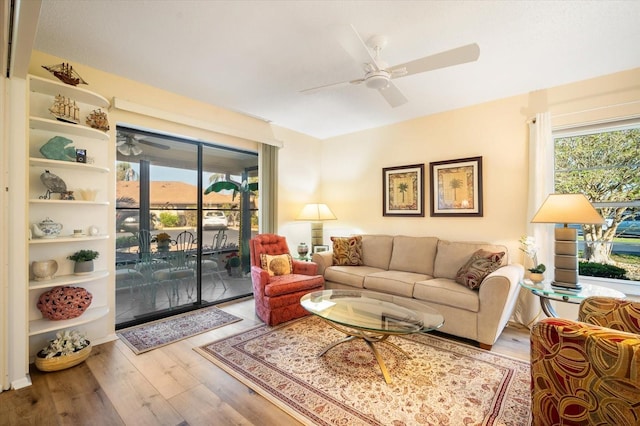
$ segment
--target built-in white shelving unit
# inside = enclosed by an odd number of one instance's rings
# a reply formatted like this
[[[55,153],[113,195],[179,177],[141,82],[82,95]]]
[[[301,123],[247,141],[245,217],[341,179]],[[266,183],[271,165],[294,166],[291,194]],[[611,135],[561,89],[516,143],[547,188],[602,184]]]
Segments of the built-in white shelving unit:
[[[30,360],[59,330],[77,329],[85,333],[92,342],[104,340],[113,332],[113,325],[107,316],[113,309],[111,266],[107,264],[110,238],[108,224],[110,203],[108,199],[111,168],[108,163],[110,133],[84,125],[86,118],[93,110],[102,109],[106,112],[109,106],[108,100],[102,96],[80,87],[70,86],[52,79],[30,76],[29,83],[28,183],[27,188],[28,218],[30,227],[48,218],[62,225],[62,231],[57,238],[38,238],[31,231],[28,243],[29,267],[33,261],[54,259],[58,265],[58,271],[51,280],[35,281],[29,268],[29,280],[26,286],[27,298],[29,349]],[[92,294],[92,304],[80,317],[55,322],[44,317],[36,307],[40,294],[58,286],[84,287]],[[87,151],[87,163],[82,163],[45,158],[39,149],[54,136],[62,136],[74,142],[70,146]],[[80,122],[76,124],[56,120],[48,111],[57,95],[68,97],[80,108]],[[67,257],[81,249],[97,250],[102,255],[94,261],[95,271],[86,275],[73,275],[74,262]],[[40,177],[45,171],[54,174],[64,181],[68,191],[73,191],[75,199],[67,200],[61,199],[60,194],[51,194],[47,199],[47,190]],[[95,199],[82,199],[83,189],[96,191]],[[73,235],[77,229],[81,230],[80,236]]]

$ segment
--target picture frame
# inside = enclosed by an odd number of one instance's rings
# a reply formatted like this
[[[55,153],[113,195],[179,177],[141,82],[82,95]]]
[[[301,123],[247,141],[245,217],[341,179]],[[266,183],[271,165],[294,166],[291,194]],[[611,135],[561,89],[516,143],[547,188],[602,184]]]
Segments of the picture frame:
[[[414,164],[412,165],[383,168],[383,216],[424,217],[424,164]]]
[[[314,246],[313,247],[313,253],[317,253],[329,251],[329,246],[327,245],[316,245]]]
[[[435,217],[439,216],[448,217],[483,217],[483,211],[482,157],[480,156],[430,163],[430,187],[431,203],[430,216]]]

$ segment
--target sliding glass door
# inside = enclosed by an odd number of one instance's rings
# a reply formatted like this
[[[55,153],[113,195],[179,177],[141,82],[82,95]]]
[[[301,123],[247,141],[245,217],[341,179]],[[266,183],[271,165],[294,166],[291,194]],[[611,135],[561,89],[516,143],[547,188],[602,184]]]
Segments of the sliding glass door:
[[[251,283],[248,274],[248,240],[251,236],[252,226],[257,232],[257,154],[223,148],[201,142],[118,126],[117,132],[118,154],[117,158],[116,207],[116,327],[120,328],[141,323],[210,304],[251,294]]]

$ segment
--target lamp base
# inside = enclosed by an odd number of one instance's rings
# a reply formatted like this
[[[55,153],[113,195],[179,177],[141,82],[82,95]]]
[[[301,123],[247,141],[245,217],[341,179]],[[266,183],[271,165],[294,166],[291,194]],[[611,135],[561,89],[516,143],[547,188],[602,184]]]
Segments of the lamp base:
[[[312,248],[318,245],[322,245],[323,243],[323,223],[321,222],[313,222],[311,225],[311,244]]]

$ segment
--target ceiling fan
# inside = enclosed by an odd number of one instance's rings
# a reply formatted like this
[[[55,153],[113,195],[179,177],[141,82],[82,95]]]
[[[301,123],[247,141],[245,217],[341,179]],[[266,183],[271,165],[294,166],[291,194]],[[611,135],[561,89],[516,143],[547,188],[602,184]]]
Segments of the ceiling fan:
[[[478,59],[480,51],[479,46],[474,43],[397,65],[390,66],[380,58],[380,53],[386,46],[388,41],[386,37],[377,35],[370,37],[366,44],[352,24],[351,30],[339,35],[339,41],[342,46],[352,58],[363,65],[365,74],[362,78],[330,84],[302,90],[301,93],[311,93],[319,90],[349,85],[357,85],[364,83],[366,87],[377,90],[385,99],[394,108],[407,102],[407,99],[394,84],[391,80],[398,78],[433,70],[475,61]]]
[[[119,153],[125,156],[136,156],[142,154],[143,150],[138,144],[142,144],[169,151],[170,147],[153,141],[145,140],[143,135],[138,135],[120,131],[117,131],[117,137],[116,146]]]

